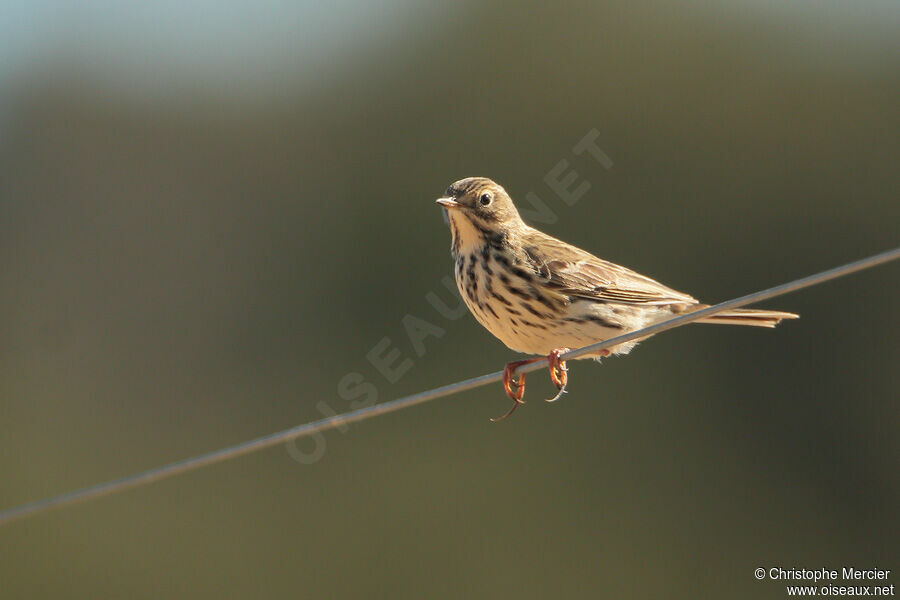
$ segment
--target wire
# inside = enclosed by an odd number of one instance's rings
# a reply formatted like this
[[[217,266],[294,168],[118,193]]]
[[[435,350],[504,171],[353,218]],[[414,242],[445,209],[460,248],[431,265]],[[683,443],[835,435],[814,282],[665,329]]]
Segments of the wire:
[[[318,420],[232,446],[165,465],[139,473],[19,506],[0,512],[0,526],[54,509],[72,505],[147,484],[264,449],[302,437],[340,427],[404,409],[436,399],[497,382],[502,379],[502,370],[379,404]],[[594,353],[599,350],[658,333],[702,319],[718,313],[793,292],[900,258],[900,247],[784,284],[750,294],[652,325],[648,327],[562,354],[559,358],[566,360]],[[547,367],[541,361],[519,367],[518,372],[528,372]]]

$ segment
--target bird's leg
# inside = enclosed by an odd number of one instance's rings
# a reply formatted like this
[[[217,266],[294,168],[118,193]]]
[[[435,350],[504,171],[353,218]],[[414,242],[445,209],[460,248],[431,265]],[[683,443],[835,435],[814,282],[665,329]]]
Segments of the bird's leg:
[[[544,358],[535,358],[509,362],[505,367],[503,373],[503,387],[508,397],[513,400],[513,405],[507,413],[498,418],[492,418],[491,421],[496,422],[500,421],[510,416],[517,408],[520,404],[524,404],[523,398],[525,390],[525,373],[520,373],[517,380],[514,379],[514,371],[521,366],[542,360]],[[515,384],[515,390],[512,389]]]
[[[554,384],[558,389],[564,387],[567,383],[567,369],[566,362],[560,359],[560,355],[570,351],[570,348],[559,348],[550,352],[547,358],[551,379]]]
[[[558,390],[558,393],[553,398],[545,400],[548,402],[555,402],[566,392],[567,378],[567,367],[565,361],[560,360],[560,355],[570,351],[569,347],[552,350],[547,357],[551,380]],[[604,356],[611,355],[608,349],[599,350],[597,355]]]
[[[525,373],[519,374],[518,380],[513,379],[515,370],[522,366],[543,360],[543,358],[534,358],[510,362],[506,364],[503,374],[503,383],[506,394],[518,404],[524,403],[523,399],[525,388]],[[517,390],[513,391],[511,384],[515,384]]]
[[[552,351],[548,354],[547,358],[551,380],[558,390],[558,393],[553,398],[545,400],[548,402],[554,402],[560,398],[564,394],[567,383],[567,367],[565,361],[560,360],[560,355],[569,351],[569,348],[559,348]]]

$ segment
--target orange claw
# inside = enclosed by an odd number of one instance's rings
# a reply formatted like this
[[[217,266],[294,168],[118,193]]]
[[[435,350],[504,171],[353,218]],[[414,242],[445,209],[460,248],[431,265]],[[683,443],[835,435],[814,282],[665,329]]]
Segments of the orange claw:
[[[524,395],[525,387],[525,373],[520,374],[518,380],[513,379],[515,369],[532,361],[515,361],[507,364],[504,369],[503,376],[503,383],[504,389],[508,397],[518,404],[523,403],[522,399]],[[515,384],[517,390],[513,391],[511,384]]]
[[[525,373],[519,374],[518,380],[514,380],[514,373],[516,369],[524,365],[544,360],[544,357],[509,362],[503,370],[503,386],[508,397],[513,400],[513,405],[507,413],[500,417],[491,419],[492,422],[498,422],[512,415],[520,404],[524,404],[525,380]],[[549,402],[555,402],[565,393],[568,380],[566,361],[560,359],[560,355],[567,353],[571,349],[563,347],[551,351],[546,358],[548,364],[551,380],[559,391],[553,398],[545,400]],[[610,350],[604,349],[596,352],[596,356],[610,356]]]
[[[491,419],[492,422],[498,422],[508,417],[513,414],[520,404],[525,404],[523,398],[525,390],[525,373],[519,374],[518,380],[514,380],[514,372],[518,367],[541,360],[541,358],[535,359],[528,359],[510,362],[505,366],[503,374],[503,383],[504,389],[508,397],[513,400],[513,405],[507,413],[500,417]],[[513,383],[516,387],[513,391]]]
[[[547,357],[551,380],[558,389],[564,388],[567,383],[567,369],[566,362],[560,359],[560,355],[570,351],[568,348],[560,348],[552,351]]]
[[[515,401],[512,406],[508,412],[503,415],[499,417],[494,418],[490,418],[490,422],[497,422],[501,421],[505,419],[514,413],[520,403]]]

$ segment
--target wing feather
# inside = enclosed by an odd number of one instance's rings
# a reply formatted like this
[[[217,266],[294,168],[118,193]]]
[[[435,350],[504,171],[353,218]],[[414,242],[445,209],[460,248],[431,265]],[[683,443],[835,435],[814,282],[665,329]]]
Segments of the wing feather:
[[[532,228],[525,251],[528,260],[537,272],[545,277],[549,286],[564,294],[575,297],[616,303],[648,305],[693,304],[699,303],[696,299],[631,270],[602,259]]]

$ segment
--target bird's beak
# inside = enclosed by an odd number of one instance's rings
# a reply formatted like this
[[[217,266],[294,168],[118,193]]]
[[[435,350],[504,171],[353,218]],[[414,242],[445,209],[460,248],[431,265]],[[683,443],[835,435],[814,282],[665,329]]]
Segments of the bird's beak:
[[[460,208],[462,205],[457,202],[452,198],[447,197],[443,197],[436,200],[436,202],[444,207],[449,209],[454,208]]]

